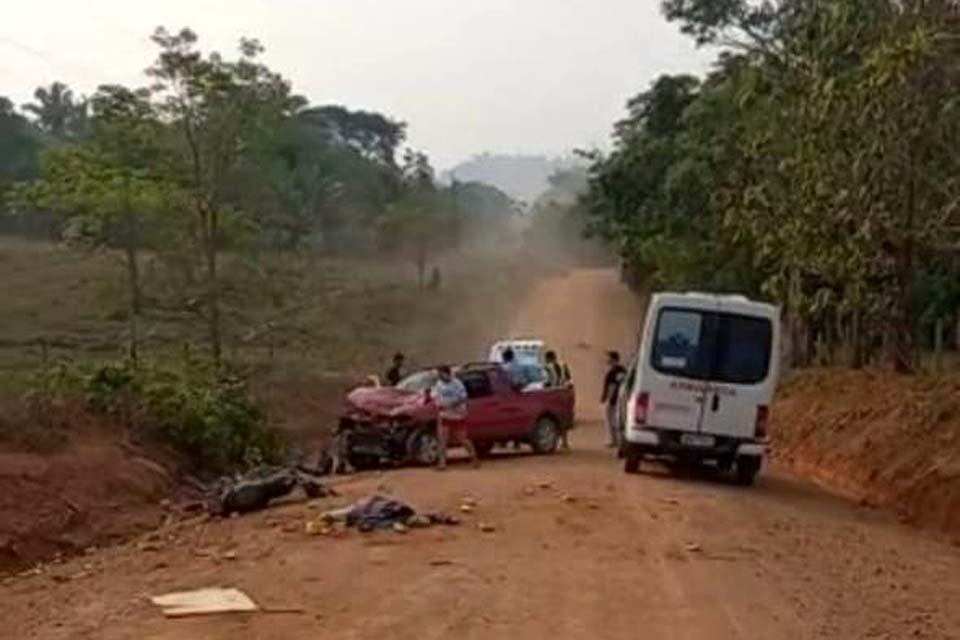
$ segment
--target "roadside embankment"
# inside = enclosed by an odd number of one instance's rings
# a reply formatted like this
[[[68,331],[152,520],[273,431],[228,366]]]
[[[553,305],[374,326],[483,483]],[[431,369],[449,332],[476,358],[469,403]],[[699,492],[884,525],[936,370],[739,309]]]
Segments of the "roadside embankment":
[[[884,371],[813,370],[795,373],[784,386],[774,414],[774,457],[797,473],[861,500],[862,504],[894,509],[903,521],[954,534],[960,534],[960,381],[954,376],[899,376]]]

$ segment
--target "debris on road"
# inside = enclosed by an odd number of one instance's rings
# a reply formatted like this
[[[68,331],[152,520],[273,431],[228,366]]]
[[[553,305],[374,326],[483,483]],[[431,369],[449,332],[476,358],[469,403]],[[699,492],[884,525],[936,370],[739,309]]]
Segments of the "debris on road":
[[[482,522],[478,524],[478,529],[482,532],[487,533],[491,533],[496,531],[496,527],[489,523],[484,523]]]
[[[369,531],[375,529],[390,528],[396,523],[404,523],[410,518],[416,515],[416,511],[408,505],[398,500],[378,495],[375,495],[359,501],[350,506],[326,512],[322,515],[323,520],[330,522],[343,522],[348,526],[355,527],[362,531]]]
[[[700,545],[696,543],[689,543],[685,545],[685,550],[688,552],[699,552],[703,550]]]
[[[232,480],[223,480],[215,490],[215,495],[208,504],[208,509],[211,514],[225,517],[265,509],[271,501],[289,495],[298,487],[302,489],[308,498],[335,496],[335,492],[321,482],[315,474],[298,469],[279,469],[266,467],[258,469]]]
[[[434,559],[429,561],[429,565],[437,567],[442,566],[449,566],[455,564],[454,560],[444,559]]]
[[[162,609],[163,614],[167,617],[180,617],[221,613],[254,612],[259,610],[258,605],[246,594],[238,589],[214,587],[190,591],[170,593],[150,598],[151,602]]]
[[[308,521],[304,528],[309,535],[327,535],[333,531],[334,524],[338,523],[343,527],[354,527],[363,532],[379,529],[391,528],[398,533],[405,533],[412,529],[421,529],[440,524],[453,526],[459,524],[459,520],[455,517],[440,513],[417,513],[414,508],[396,499],[375,495],[358,501],[353,504],[324,512],[318,521]]]
[[[406,521],[406,525],[411,528],[427,528],[434,524],[433,520],[428,515],[416,514]]]

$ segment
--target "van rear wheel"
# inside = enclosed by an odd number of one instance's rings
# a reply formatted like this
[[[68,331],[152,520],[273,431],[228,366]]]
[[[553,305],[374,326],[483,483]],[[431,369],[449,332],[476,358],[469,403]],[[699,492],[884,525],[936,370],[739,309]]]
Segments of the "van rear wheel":
[[[736,462],[736,475],[737,483],[743,486],[751,486],[754,484],[756,477],[760,470],[762,463],[762,458],[755,456],[739,456]]]

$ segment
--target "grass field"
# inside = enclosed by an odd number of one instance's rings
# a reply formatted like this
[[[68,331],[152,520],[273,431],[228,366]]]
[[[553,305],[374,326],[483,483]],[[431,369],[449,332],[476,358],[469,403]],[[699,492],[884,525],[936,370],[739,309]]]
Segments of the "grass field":
[[[224,260],[225,351],[230,360],[255,367],[332,374],[377,372],[395,350],[406,351],[414,364],[482,357],[485,343],[506,328],[513,302],[533,275],[530,265],[520,266],[515,258],[474,252],[448,255],[440,263],[442,277],[440,290],[419,291],[412,265],[397,262],[335,257],[303,258],[285,255],[227,256]],[[112,359],[123,355],[128,335],[123,269],[118,256],[109,252],[85,253],[56,245],[0,237],[0,269],[4,304],[0,306],[0,375],[11,382],[40,367],[44,358],[83,361]],[[191,304],[192,290],[157,262],[147,259],[142,272],[147,306],[140,323],[141,352],[147,359],[179,357],[186,348],[195,353],[206,351],[204,320],[196,304]]]

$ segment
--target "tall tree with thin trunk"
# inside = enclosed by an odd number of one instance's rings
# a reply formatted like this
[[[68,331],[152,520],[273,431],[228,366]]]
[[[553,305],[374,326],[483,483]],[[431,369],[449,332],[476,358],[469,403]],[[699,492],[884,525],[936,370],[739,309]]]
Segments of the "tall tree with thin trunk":
[[[71,243],[89,248],[114,248],[121,249],[128,287],[129,356],[136,362],[138,355],[139,320],[143,311],[140,265],[142,251],[154,245],[155,234],[176,197],[176,188],[154,169],[160,152],[155,143],[163,129],[154,118],[147,91],[132,91],[118,85],[100,88],[93,100],[92,133],[83,143],[53,147],[42,154],[40,177],[25,188],[23,194],[31,204],[59,213],[67,219],[66,236]]]
[[[245,216],[242,204],[231,197],[233,186],[245,165],[257,162],[256,151],[264,138],[274,135],[281,123],[301,105],[302,101],[292,96],[288,82],[258,61],[263,49],[256,40],[241,40],[239,59],[230,62],[217,53],[204,55],[196,49],[197,35],[188,28],[174,34],[160,27],[152,37],[161,52],[148,72],[155,82],[153,88],[157,106],[171,133],[168,169],[189,196],[194,232],[205,268],[206,294],[205,302],[211,353],[216,363],[221,361],[223,337],[219,255],[225,244],[224,229],[230,216]]]

